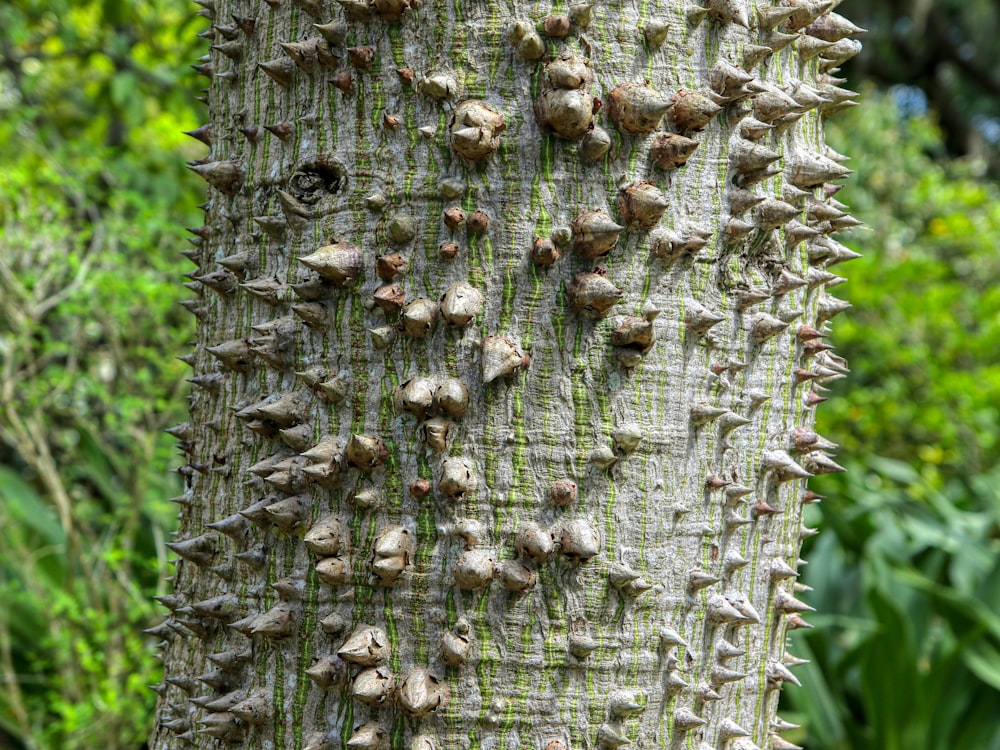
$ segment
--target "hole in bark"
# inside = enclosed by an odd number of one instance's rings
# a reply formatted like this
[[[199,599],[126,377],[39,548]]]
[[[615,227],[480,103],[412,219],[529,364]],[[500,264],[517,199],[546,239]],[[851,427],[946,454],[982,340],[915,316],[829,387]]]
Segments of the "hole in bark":
[[[325,197],[336,195],[345,188],[347,181],[346,170],[340,161],[328,155],[323,155],[302,163],[289,180],[289,191],[301,202],[308,205],[314,205]]]

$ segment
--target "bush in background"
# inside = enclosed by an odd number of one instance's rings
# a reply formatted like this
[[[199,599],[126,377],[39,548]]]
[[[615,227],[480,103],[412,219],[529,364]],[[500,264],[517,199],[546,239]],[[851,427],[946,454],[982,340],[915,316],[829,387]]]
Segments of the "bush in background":
[[[846,243],[866,257],[850,263],[848,283],[836,291],[854,304],[854,309],[836,320],[834,340],[853,364],[850,380],[837,386],[832,399],[817,412],[825,430],[837,432],[845,456],[860,456],[871,452],[916,464],[943,477],[986,470],[1000,461],[1000,358],[996,354],[1000,331],[1000,252],[1000,192],[994,184],[979,178],[975,163],[941,159],[940,135],[929,117],[904,119],[893,104],[893,97],[866,93],[864,106],[831,121],[829,141],[852,158],[850,164],[857,172],[841,195],[868,227],[852,234]]]
[[[830,143],[851,155],[857,174],[842,195],[868,227],[850,237],[846,244],[866,256],[850,265],[850,283],[838,289],[856,308],[836,320],[833,340],[852,365],[850,379],[836,384],[818,415],[820,433],[842,444],[839,459],[849,472],[811,481],[809,485],[829,499],[808,508],[807,523],[823,532],[807,545],[802,581],[816,589],[804,597],[819,610],[809,618],[816,629],[793,634],[791,652],[812,662],[798,670],[804,687],[785,690],[786,717],[805,725],[798,738],[813,750],[937,750],[941,748],[1000,749],[996,707],[1000,702],[1000,394],[1000,359],[996,356],[1000,322],[1000,254],[1000,191],[979,177],[977,164],[942,160],[940,135],[929,117],[903,118],[894,104],[894,96],[866,93],[865,106],[831,122]]]
[[[184,168],[182,150],[201,157],[202,147],[181,145],[181,130],[195,126],[191,87],[179,84],[193,55],[196,29],[188,10],[169,0],[116,1],[15,0],[0,6],[0,151],[4,156],[0,187],[0,602],[0,748],[139,748],[145,741],[156,696],[145,686],[158,680],[153,643],[139,633],[159,616],[151,599],[167,574],[163,544],[177,510],[165,499],[179,493],[174,442],[161,430],[182,420],[184,365],[176,360],[193,328],[181,308],[182,226],[201,222],[194,207],[203,194]]]

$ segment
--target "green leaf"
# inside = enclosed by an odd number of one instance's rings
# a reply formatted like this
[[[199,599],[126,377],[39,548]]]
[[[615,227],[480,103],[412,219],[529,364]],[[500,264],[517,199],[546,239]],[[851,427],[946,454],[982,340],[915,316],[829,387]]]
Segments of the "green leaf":
[[[37,533],[42,544],[57,546],[65,543],[65,534],[51,506],[12,470],[8,467],[0,465],[0,500],[3,504],[3,511],[11,515],[11,522],[23,524]]]
[[[1000,691],[1000,650],[994,645],[983,641],[972,644],[968,644],[962,652],[962,660],[975,675],[985,683]]]

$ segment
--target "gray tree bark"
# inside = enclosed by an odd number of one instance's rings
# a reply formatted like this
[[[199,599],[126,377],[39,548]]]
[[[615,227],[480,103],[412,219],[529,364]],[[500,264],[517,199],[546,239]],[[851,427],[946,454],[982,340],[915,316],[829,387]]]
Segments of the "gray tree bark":
[[[849,174],[823,145],[823,117],[853,102],[830,72],[857,49],[854,27],[829,10],[835,3],[794,0],[777,6],[733,0],[565,5],[399,0],[201,0],[214,45],[199,70],[210,77],[210,122],[191,134],[211,145],[210,157],[192,166],[210,185],[205,225],[196,231],[190,310],[202,320],[193,354],[191,421],[174,429],[187,458],[174,594],[162,601],[172,612],[152,633],[163,637],[165,673],[152,747],[356,748],[579,749],[597,747],[783,748],[776,701],[795,661],[784,651],[787,630],[806,626],[795,586],[807,476],[839,469],[811,425],[822,383],[847,371],[825,342],[827,320],[845,307],[825,290],[840,281],[827,267],[853,256],[830,235],[853,224],[828,184]]]

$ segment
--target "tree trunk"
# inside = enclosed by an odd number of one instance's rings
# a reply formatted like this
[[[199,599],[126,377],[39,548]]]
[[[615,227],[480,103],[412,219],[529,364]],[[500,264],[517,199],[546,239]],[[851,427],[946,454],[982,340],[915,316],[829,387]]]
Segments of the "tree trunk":
[[[191,311],[200,318],[190,422],[174,429],[187,456],[176,577],[162,634],[166,672],[152,747],[390,748],[718,748],[789,747],[774,712],[781,685],[792,680],[785,632],[805,625],[794,586],[808,475],[839,469],[811,428],[819,384],[847,370],[823,341],[827,320],[845,307],[824,290],[841,280],[825,268],[853,255],[829,235],[851,225],[828,184],[849,174],[822,146],[822,119],[852,99],[828,73],[857,48],[831,2],[789,1],[788,8],[715,0],[705,9],[677,2],[575,6],[403,0],[198,0],[213,21],[209,123],[192,134],[211,145],[211,158],[192,166],[211,185],[205,226],[196,230]]]

